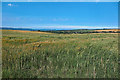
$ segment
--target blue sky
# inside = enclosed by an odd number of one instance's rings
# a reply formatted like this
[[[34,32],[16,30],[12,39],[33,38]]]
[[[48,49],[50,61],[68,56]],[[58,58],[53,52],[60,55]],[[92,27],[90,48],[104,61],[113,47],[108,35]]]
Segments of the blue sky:
[[[47,2],[3,2],[2,5],[2,26],[5,27],[12,27],[25,28],[50,29],[72,29],[89,28],[117,28],[118,24],[118,3],[116,2],[68,2]]]
[[[120,0],[2,0],[2,2],[118,2]]]

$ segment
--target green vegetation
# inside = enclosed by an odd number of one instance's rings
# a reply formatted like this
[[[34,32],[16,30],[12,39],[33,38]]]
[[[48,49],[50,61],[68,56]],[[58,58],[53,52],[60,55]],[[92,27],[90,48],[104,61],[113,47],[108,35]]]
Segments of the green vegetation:
[[[45,33],[19,32],[15,31],[3,30],[2,47],[2,59],[3,75],[2,73],[3,78],[48,78],[46,77],[53,78],[118,78],[118,34],[103,33],[101,34],[65,34]]]
[[[89,30],[85,29],[81,30],[83,29],[79,30],[57,30],[45,31],[41,31],[43,32],[47,32],[60,34],[77,34],[90,33],[94,32],[94,30]],[[38,31],[40,31],[39,29]]]

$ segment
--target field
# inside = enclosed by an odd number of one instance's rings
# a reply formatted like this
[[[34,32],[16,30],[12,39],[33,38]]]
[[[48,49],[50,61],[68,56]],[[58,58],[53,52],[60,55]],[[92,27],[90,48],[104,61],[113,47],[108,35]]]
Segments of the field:
[[[109,32],[110,31],[114,31],[115,32],[120,31],[120,29],[109,29],[105,30],[94,30],[100,32],[104,31]]]
[[[43,32],[28,31],[6,30],[2,30],[2,66],[3,72],[2,74],[3,78],[118,78],[118,33],[102,33],[74,34],[59,34]]]

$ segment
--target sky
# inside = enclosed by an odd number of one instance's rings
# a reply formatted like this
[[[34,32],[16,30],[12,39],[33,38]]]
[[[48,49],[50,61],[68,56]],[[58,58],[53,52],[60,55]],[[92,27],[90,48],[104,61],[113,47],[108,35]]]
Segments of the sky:
[[[2,2],[119,2],[119,0],[2,0]]]
[[[80,29],[85,28],[89,29],[98,28],[117,28],[118,26],[118,3],[116,2],[99,2],[100,0],[96,1],[98,2],[2,2],[2,27],[9,27],[20,28],[24,28],[43,29]]]

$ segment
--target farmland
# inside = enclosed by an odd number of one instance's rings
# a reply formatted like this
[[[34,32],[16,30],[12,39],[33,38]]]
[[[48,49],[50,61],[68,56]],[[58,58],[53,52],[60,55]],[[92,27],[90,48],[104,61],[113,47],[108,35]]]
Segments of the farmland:
[[[76,34],[60,34],[43,32],[29,31],[6,30],[5,30],[2,30],[2,74],[3,78],[118,78],[118,33],[102,33]]]

